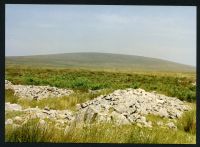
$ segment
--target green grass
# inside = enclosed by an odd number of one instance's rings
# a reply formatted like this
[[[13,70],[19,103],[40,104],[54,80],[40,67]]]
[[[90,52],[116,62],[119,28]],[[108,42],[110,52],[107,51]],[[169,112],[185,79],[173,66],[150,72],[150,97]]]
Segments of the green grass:
[[[25,113],[24,112],[16,111],[7,111],[9,112],[5,112],[5,120],[9,119],[13,119],[12,118],[17,116],[21,116]]]
[[[179,129],[192,134],[196,134],[196,108],[195,104],[192,104],[192,110],[184,113],[182,117],[178,120],[177,125]]]
[[[6,67],[6,78],[15,84],[42,85],[47,85],[59,87],[64,88],[69,88],[75,90],[79,90],[86,91],[89,89],[95,90],[100,89],[113,89],[138,88],[142,88],[148,91],[156,91],[163,94],[174,97],[178,97],[179,99],[184,100],[191,102],[191,101],[195,101],[196,97],[196,86],[191,84],[196,80],[195,74],[191,73],[182,74],[172,73],[154,73],[156,72],[150,73],[125,73],[115,72],[95,71],[75,69],[56,69],[34,68],[26,68]]]
[[[168,144],[166,143],[175,144],[196,144],[196,136],[182,131],[173,131],[169,129],[164,128],[156,127],[152,129],[146,128],[140,128],[134,125],[129,125],[115,126],[111,124],[95,124],[82,127],[71,126],[68,132],[64,132],[64,130],[59,130],[55,128],[53,123],[40,127],[37,120],[31,120],[27,123],[18,128],[13,128],[10,126],[6,126],[6,142],[60,142],[65,143],[63,142],[84,143],[124,143],[159,144]]]
[[[18,103],[19,97],[15,96],[14,95],[14,91],[10,89],[6,90],[5,91],[5,102],[16,103]]]
[[[10,125],[6,126],[6,136],[5,141],[8,142],[40,142],[51,141],[51,138],[53,133],[50,134],[47,126],[43,126],[41,127],[38,122],[38,119],[35,119],[30,121],[18,128],[14,128],[11,126]],[[51,127],[51,131],[53,131],[52,129]]]

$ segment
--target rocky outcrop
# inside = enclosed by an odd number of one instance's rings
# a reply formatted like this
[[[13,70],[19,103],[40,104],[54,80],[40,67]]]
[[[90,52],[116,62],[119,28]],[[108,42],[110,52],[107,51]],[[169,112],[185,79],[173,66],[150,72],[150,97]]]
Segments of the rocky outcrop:
[[[60,97],[67,96],[73,93],[73,91],[68,89],[63,89],[54,87],[46,86],[41,86],[25,85],[14,85],[10,82],[7,80],[5,80],[5,89],[12,89],[14,91],[14,95],[15,95],[21,98],[35,99],[38,100],[45,98],[55,98]]]
[[[9,102],[7,103],[5,103],[5,111],[21,111],[22,109],[22,107],[20,105],[16,104],[12,104]]]
[[[152,122],[146,119],[146,115],[150,114],[171,119],[175,119],[181,117],[182,113],[191,109],[182,101],[176,98],[158,94],[155,92],[147,92],[142,89],[127,89],[123,90],[117,90],[110,94],[106,95],[102,95],[94,99],[81,104],[77,104],[77,111],[73,112],[68,110],[52,110],[47,107],[43,109],[36,108],[32,108],[22,109],[21,105],[6,103],[5,106],[5,111],[19,111],[24,112],[22,116],[6,120],[6,124],[20,123],[21,124],[26,123],[29,119],[40,118],[40,124],[45,125],[45,119],[49,119],[56,122],[56,126],[61,127],[67,126],[71,124],[79,125],[83,124],[102,123],[109,122],[113,123],[117,125],[121,125],[134,124],[140,127],[152,127]],[[11,87],[15,92],[15,94],[21,97],[29,97],[34,99],[34,96],[37,96],[36,100],[47,97],[57,97],[65,95],[73,92],[65,89],[59,89],[54,87],[44,86],[33,86],[17,85],[13,85],[8,81],[6,81],[7,87]],[[176,126],[171,122],[165,124],[162,122],[158,122],[157,125],[160,126],[166,126],[173,129],[176,129]]]
[[[37,107],[33,108],[21,109],[14,109],[14,111],[20,111],[22,114],[20,116],[16,116],[12,118],[5,120],[5,124],[7,125],[14,124],[20,125],[24,124],[28,122],[28,120],[35,119],[39,119],[40,124],[44,124],[43,125],[47,122],[45,120],[47,119],[55,122],[55,125],[59,127],[63,127],[71,124],[71,121],[72,123],[74,119],[74,115],[72,111],[66,110],[52,110],[48,108],[47,107],[43,109],[40,109]],[[18,105],[16,104],[8,104],[7,102],[7,106],[11,107],[14,105]],[[8,111],[8,109],[5,110]]]
[[[189,110],[190,108],[177,98],[169,97],[154,92],[150,93],[145,91],[141,89],[128,89],[124,90],[117,90],[110,94],[104,96],[102,95],[94,99],[78,105],[77,106],[78,111],[74,121],[79,122],[91,122],[95,121],[100,122],[104,121],[108,122],[112,121],[119,125],[122,124],[140,124],[147,127],[151,127],[151,122],[146,120],[145,115],[150,114],[157,115],[163,117],[174,119],[175,118],[179,118],[183,112]]]

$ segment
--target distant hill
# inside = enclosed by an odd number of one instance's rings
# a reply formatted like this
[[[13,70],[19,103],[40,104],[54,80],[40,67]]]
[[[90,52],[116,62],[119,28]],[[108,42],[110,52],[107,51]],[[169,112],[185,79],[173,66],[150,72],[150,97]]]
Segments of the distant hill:
[[[159,59],[140,56],[130,55],[115,54],[107,53],[96,53],[90,52],[88,53],[70,53],[56,54],[44,55],[22,56],[12,56],[6,57],[6,65],[21,65],[43,67],[64,67],[68,68],[71,67],[80,68],[109,69],[121,69],[134,70],[139,71],[137,70],[150,71],[178,71],[191,72],[195,71],[195,67],[164,60]]]

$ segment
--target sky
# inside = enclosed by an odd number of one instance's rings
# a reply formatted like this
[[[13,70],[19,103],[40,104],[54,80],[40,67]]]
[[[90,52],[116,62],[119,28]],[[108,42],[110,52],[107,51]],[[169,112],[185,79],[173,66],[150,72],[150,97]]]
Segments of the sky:
[[[196,66],[196,6],[136,6],[92,5],[32,5],[6,4],[6,30],[5,48],[6,56],[17,56],[30,55],[49,54],[60,53],[83,52],[94,52],[113,53],[135,55],[150,57],[168,60],[180,63]]]

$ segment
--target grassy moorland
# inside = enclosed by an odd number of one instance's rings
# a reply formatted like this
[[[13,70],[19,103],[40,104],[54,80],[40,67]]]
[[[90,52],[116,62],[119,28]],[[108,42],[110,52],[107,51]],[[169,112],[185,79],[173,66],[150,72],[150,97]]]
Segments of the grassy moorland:
[[[192,84],[196,81],[195,73],[177,73],[169,72],[171,73],[161,72],[132,72],[124,73],[126,72],[99,71],[95,71],[75,69],[54,69],[50,68],[46,69],[45,68],[17,67],[6,67],[6,74],[5,72],[6,79],[10,81],[15,84],[23,84],[27,85],[31,84],[36,85],[47,85],[59,87],[64,88],[69,88],[75,90],[87,91],[89,89],[93,90],[102,89],[107,89],[108,91],[117,89],[134,88],[141,88],[147,91],[156,91],[163,94],[170,96],[179,98],[179,99],[191,102],[191,101],[195,101],[196,97],[196,86]]]
[[[196,86],[192,84],[196,81],[196,75],[192,72],[159,72],[155,71],[149,72],[141,71],[137,72],[133,71],[122,71],[108,70],[102,71],[98,69],[82,69],[70,68],[66,69],[62,68],[46,68],[23,66],[7,66],[5,75],[7,80],[9,80],[14,84],[20,84],[47,85],[65,88],[69,88],[75,90],[72,95],[63,97],[58,99],[45,99],[38,101],[27,100],[16,97],[12,90],[6,90],[6,96],[5,98],[6,102],[16,103],[20,104],[23,108],[32,107],[36,107],[43,108],[47,106],[53,109],[61,110],[62,109],[68,109],[75,110],[75,106],[77,103],[81,103],[94,98],[102,94],[107,94],[112,92],[117,89],[134,88],[141,88],[147,91],[156,91],[159,93],[175,97],[188,102],[188,104],[192,106],[192,110],[184,114],[181,118],[174,122],[177,126],[177,131],[176,131],[158,126],[151,128],[141,128],[135,125],[129,125],[115,126],[111,124],[96,124],[81,128],[74,126],[70,126],[70,131],[59,130],[55,126],[53,121],[47,125],[42,127],[38,124],[38,120],[32,120],[27,124],[22,125],[18,128],[14,128],[8,124],[6,127],[6,135],[5,142],[73,142],[78,143],[82,142],[97,143],[148,143],[159,144],[166,143],[174,144],[178,143],[185,144],[192,144],[196,143],[196,107],[195,103],[196,97]],[[19,112],[6,112],[6,119],[15,116],[19,116],[23,114]],[[155,116],[147,116],[147,120],[151,120],[153,124],[157,121],[163,119]],[[96,94],[88,92],[88,89],[95,90],[102,90],[95,93]]]
[[[105,69],[109,70],[111,69],[117,71],[128,71],[160,71],[187,72],[194,72],[195,68],[195,67],[165,60],[159,59],[140,56],[132,55],[116,54],[108,53],[82,52],[78,53],[69,53],[55,54],[43,55],[21,56],[14,56],[6,57],[6,64],[20,66],[18,65],[29,66],[34,66],[60,68],[83,68],[96,69],[100,70]]]

